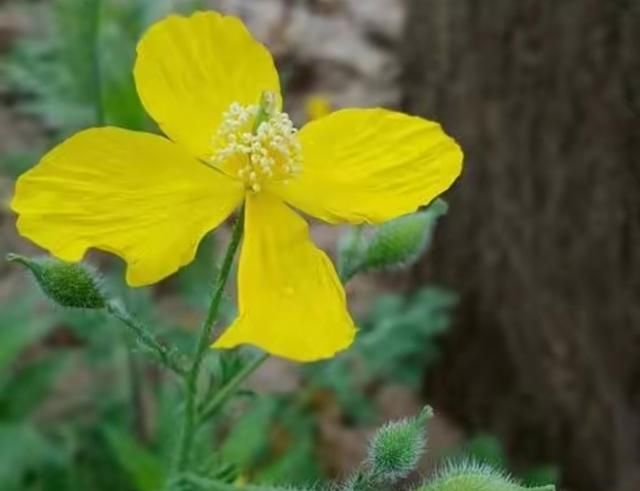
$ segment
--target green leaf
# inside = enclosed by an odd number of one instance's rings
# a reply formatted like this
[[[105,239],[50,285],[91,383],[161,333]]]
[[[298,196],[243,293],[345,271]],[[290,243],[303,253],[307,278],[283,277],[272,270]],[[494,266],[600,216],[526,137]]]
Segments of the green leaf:
[[[135,440],[127,433],[120,429],[115,427],[110,427],[103,430],[106,438],[113,450],[117,459],[120,464],[130,476],[139,491],[156,491],[161,488],[165,477],[165,467],[163,461]]]

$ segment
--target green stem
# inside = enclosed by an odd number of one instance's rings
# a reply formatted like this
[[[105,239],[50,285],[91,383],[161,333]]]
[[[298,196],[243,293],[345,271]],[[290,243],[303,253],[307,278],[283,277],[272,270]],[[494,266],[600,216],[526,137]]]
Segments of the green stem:
[[[241,210],[239,217],[234,226],[231,240],[226,252],[214,289],[208,312],[200,328],[200,334],[195,351],[191,367],[186,376],[186,402],[181,437],[178,448],[175,466],[176,473],[183,472],[187,467],[190,457],[190,452],[195,434],[196,424],[196,400],[197,384],[204,356],[210,344],[215,320],[216,320],[226,284],[232,268],[234,258],[242,237],[244,217],[244,210]]]
[[[183,376],[187,373],[181,362],[177,353],[173,350],[160,343],[147,329],[143,324],[132,316],[120,303],[113,301],[109,301],[106,305],[106,311],[115,318],[119,320],[129,328],[136,338],[138,342],[156,356],[161,363],[179,375]]]
[[[100,34],[101,16],[102,0],[92,0],[92,10],[89,20],[93,37],[91,41],[92,59],[91,74],[93,85],[93,91],[95,118],[95,122],[99,127],[105,124],[104,106],[103,102],[102,85],[102,72],[100,52]]]
[[[268,353],[264,353],[258,356],[244,367],[223,387],[219,390],[217,394],[205,405],[200,412],[198,423],[202,424],[207,420],[213,416],[236,391],[243,381],[259,368],[269,357]]]

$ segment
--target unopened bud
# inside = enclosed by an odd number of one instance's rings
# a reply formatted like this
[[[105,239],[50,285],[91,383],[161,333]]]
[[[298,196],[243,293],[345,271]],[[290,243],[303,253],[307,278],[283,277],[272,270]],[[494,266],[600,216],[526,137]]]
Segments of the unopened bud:
[[[15,254],[8,254],[6,260],[24,265],[32,274],[38,284],[47,297],[57,304],[64,307],[86,309],[103,309],[106,304],[106,298],[100,286],[100,281],[97,274],[88,267],[78,263],[68,263],[49,257],[31,258]]]
[[[431,415],[431,408],[425,408],[418,417],[390,423],[380,429],[374,437],[371,443],[368,460],[372,472],[379,480],[394,481],[405,477],[416,468],[418,461],[425,449],[425,437],[424,424]]]
[[[448,206],[442,199],[436,199],[427,209],[400,217],[385,223],[378,227],[370,240],[363,265],[365,269],[406,268],[415,263],[425,252],[429,246],[439,218],[446,214]]]
[[[551,485],[531,488],[525,487],[516,482],[507,475],[501,472],[497,471],[486,465],[468,461],[459,463],[450,463],[437,473],[435,477],[415,491],[449,491],[472,490],[503,491],[555,491],[555,486]]]

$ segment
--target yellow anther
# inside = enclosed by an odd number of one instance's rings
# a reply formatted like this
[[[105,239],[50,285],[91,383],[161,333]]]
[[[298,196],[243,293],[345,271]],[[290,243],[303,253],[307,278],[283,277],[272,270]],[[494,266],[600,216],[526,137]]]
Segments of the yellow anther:
[[[247,189],[258,192],[264,187],[264,183],[269,180],[287,181],[302,170],[302,153],[296,130],[288,115],[277,110],[275,94],[264,92],[259,105],[243,106],[234,102],[223,115],[221,124],[213,140],[215,151],[210,159],[211,164],[231,175],[236,176],[244,182]]]

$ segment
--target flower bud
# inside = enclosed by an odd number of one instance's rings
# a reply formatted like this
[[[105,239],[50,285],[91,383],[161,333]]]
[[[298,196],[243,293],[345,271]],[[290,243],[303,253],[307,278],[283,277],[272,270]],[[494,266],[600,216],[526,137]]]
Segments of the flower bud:
[[[101,309],[105,307],[107,300],[101,288],[97,274],[85,265],[65,262],[49,257],[31,258],[9,253],[6,260],[24,265],[32,274],[38,284],[47,297],[57,304],[64,307],[86,309]]]
[[[364,262],[366,269],[405,268],[415,263],[425,252],[430,245],[434,230],[439,218],[446,214],[449,206],[441,199],[436,199],[427,209],[411,214],[405,215],[385,223],[378,227],[370,241]]]
[[[448,465],[437,474],[435,478],[418,488],[416,491],[462,491],[468,490],[479,491],[556,491],[553,485],[531,488],[527,488],[522,486],[503,473],[499,472],[484,464],[480,464],[473,462],[463,462]]]
[[[439,218],[446,214],[448,206],[442,199],[436,199],[429,207],[424,210],[402,216],[384,223],[361,235],[361,230],[351,231],[342,237],[338,245],[338,261],[341,278],[346,281],[358,273],[372,270],[391,269],[405,269],[412,265],[425,253],[429,246]]]
[[[378,480],[390,482],[404,478],[416,468],[418,461],[425,449],[425,438],[424,423],[432,414],[430,408],[425,408],[417,418],[398,421],[390,423],[381,428],[373,438],[369,451],[368,461],[372,472]]]

